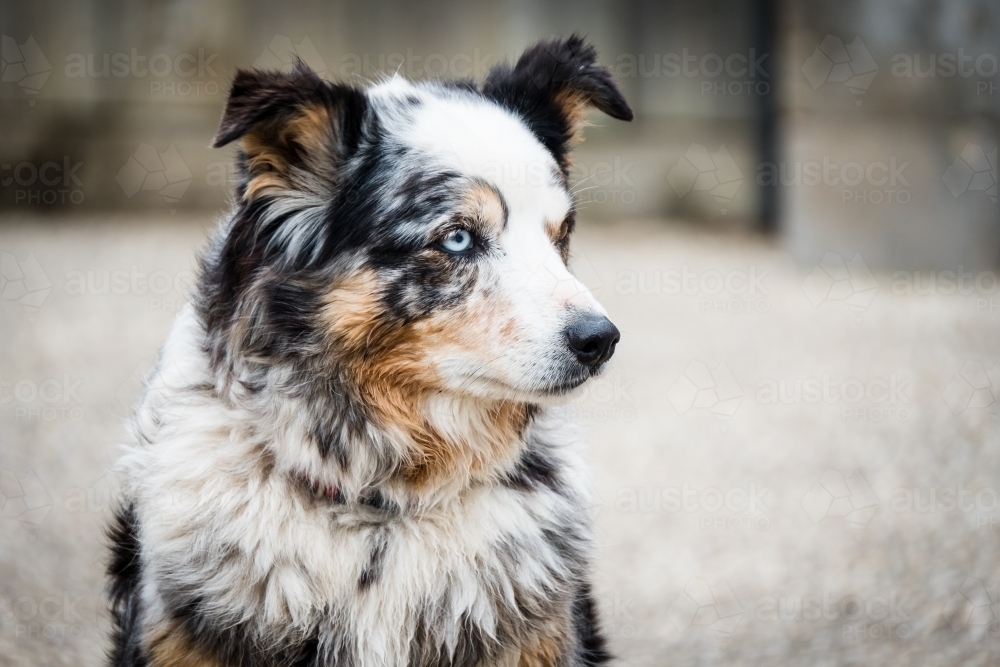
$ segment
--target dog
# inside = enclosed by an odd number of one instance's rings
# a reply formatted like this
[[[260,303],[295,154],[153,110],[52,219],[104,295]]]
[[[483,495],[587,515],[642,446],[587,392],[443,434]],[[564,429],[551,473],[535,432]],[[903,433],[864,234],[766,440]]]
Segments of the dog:
[[[589,582],[592,555],[586,474],[565,396],[603,370],[620,336],[602,308],[567,268],[574,221],[570,155],[591,106],[616,119],[632,120],[632,111],[593,47],[577,36],[536,44],[515,62],[491,68],[483,81],[412,82],[396,76],[365,88],[322,80],[300,61],[291,72],[237,71],[213,146],[239,141],[234,206],[203,252],[195,295],[177,316],[131,423],[130,438],[120,464],[123,497],[110,526],[110,596],[114,627],[109,663],[115,667],[335,666],[340,667],[584,667],[609,661]]]

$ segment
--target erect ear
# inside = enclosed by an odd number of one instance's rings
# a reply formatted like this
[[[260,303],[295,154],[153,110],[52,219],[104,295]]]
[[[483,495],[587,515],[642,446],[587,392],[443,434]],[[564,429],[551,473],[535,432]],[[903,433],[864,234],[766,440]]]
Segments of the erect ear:
[[[566,156],[573,144],[580,139],[587,109],[592,106],[617,119],[632,121],[633,113],[613,79],[609,69],[598,64],[596,50],[577,34],[565,39],[540,42],[523,53],[513,68],[506,64],[495,67],[488,74],[483,86],[484,95],[521,116],[542,142],[555,156],[564,170],[568,167]]]
[[[212,144],[216,148],[241,138],[241,197],[250,200],[265,194],[276,195],[290,191],[302,191],[322,196],[330,194],[336,186],[338,169],[357,146],[367,103],[364,93],[353,87],[325,82],[300,61],[290,73],[255,70],[238,70],[232,85],[220,126]]]

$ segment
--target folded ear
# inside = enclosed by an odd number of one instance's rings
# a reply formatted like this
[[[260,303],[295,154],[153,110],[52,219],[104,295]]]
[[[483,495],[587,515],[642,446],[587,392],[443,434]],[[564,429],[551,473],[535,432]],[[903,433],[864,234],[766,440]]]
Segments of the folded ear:
[[[521,116],[542,142],[554,155],[564,170],[568,168],[567,153],[574,143],[580,140],[587,109],[592,106],[617,119],[632,121],[633,113],[613,79],[609,69],[598,64],[596,50],[577,34],[566,39],[541,42],[526,51],[512,68],[506,64],[495,67],[488,74],[483,86],[484,95]]]
[[[357,147],[367,102],[363,92],[353,87],[326,82],[300,61],[290,73],[254,70],[238,70],[232,85],[220,126],[212,144],[216,148],[241,138],[241,197],[250,200],[265,194],[278,195],[283,192],[303,191],[322,196],[330,194],[336,186],[338,168]]]

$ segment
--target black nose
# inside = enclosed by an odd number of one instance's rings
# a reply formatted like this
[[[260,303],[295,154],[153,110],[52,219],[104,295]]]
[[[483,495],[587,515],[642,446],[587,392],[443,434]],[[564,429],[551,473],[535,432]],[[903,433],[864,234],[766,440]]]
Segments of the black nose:
[[[583,315],[568,326],[565,331],[568,344],[570,348],[581,363],[587,366],[594,367],[607,361],[613,354],[617,343],[620,339],[620,332],[610,320],[602,315]]]

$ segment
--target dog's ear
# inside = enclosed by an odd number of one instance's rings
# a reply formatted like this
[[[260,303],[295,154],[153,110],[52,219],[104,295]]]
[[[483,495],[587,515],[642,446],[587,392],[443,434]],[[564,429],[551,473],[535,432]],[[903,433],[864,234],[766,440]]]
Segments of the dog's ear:
[[[633,119],[633,113],[613,79],[609,69],[598,64],[596,50],[577,34],[566,39],[541,42],[525,51],[513,67],[507,64],[497,66],[489,72],[483,85],[483,94],[497,103],[520,115],[540,140],[553,153],[563,170],[568,169],[567,152],[580,139],[587,109],[592,106],[614,118],[629,121]]]
[[[219,129],[212,143],[213,147],[220,147],[240,138],[242,151],[239,162],[242,173],[240,191],[243,198],[250,200],[266,194],[277,196],[283,192],[302,191],[322,196],[330,194],[336,186],[338,169],[358,145],[367,101],[363,92],[353,87],[326,82],[300,61],[291,72],[238,70],[232,85]]]

